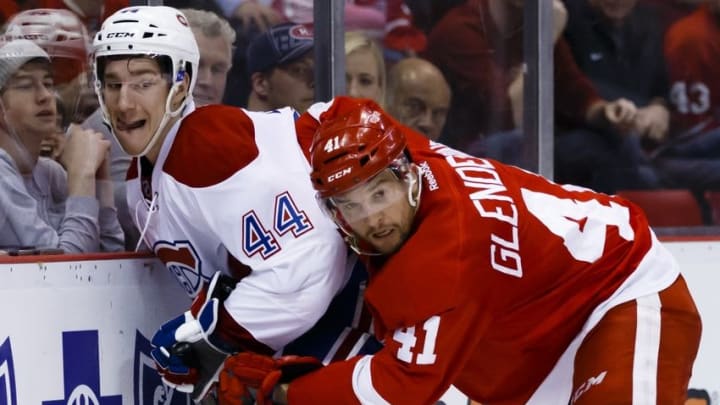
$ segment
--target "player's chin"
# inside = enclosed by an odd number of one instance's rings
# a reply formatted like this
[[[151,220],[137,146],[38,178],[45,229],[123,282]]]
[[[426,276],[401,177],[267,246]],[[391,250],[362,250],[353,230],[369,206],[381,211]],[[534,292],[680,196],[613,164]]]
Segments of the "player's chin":
[[[380,253],[387,255],[391,254],[397,251],[402,245],[402,240],[399,232],[395,231],[390,234],[390,235],[378,238],[379,237],[373,237],[369,238],[371,243],[376,250]]]

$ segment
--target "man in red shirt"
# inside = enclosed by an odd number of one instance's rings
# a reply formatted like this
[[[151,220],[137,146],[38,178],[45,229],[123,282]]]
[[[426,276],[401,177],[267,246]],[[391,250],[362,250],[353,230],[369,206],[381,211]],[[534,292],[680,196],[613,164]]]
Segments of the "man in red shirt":
[[[673,257],[656,239],[641,209],[626,200],[574,186],[559,185],[533,173],[487,159],[475,158],[429,140],[395,121],[371,101],[338,98],[319,116],[320,126],[311,147],[312,181],[324,209],[344,232],[350,245],[367,259],[370,278],[365,297],[373,318],[375,333],[385,346],[378,353],[331,364],[274,389],[274,399],[292,404],[432,404],[452,385],[474,400],[494,404],[605,404],[609,403],[682,404],[702,333],[699,315]],[[262,400],[283,367],[294,359],[263,360],[254,355],[241,355],[226,363],[225,388],[232,375],[250,385],[259,386]]]
[[[715,71],[720,47],[720,1],[711,1],[702,5],[694,12],[680,19],[671,26],[665,37],[664,54],[667,65],[670,84],[671,120],[671,136],[669,141],[659,153],[655,163],[671,185],[697,189],[720,190],[720,161],[718,157],[720,153],[720,82]]]

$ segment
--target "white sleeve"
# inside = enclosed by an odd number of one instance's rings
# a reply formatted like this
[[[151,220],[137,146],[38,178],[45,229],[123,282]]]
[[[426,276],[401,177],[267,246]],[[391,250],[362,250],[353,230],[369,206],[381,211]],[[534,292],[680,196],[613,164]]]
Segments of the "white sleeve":
[[[318,121],[321,114],[325,112],[331,108],[335,99],[328,102],[318,102],[311,105],[306,112],[306,113],[310,115]]]

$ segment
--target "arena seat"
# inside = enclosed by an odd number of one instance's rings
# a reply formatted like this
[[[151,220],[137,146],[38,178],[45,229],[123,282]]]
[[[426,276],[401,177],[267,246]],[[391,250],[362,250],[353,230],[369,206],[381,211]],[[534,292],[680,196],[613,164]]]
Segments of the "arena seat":
[[[648,218],[649,224],[653,227],[669,227],[700,226],[704,225],[701,208],[697,200],[690,190],[684,189],[656,189],[654,190],[621,190],[617,191],[617,195],[630,201],[641,207],[645,212]]]
[[[705,198],[708,204],[711,213],[712,221],[712,225],[720,225],[720,191],[705,191]]]

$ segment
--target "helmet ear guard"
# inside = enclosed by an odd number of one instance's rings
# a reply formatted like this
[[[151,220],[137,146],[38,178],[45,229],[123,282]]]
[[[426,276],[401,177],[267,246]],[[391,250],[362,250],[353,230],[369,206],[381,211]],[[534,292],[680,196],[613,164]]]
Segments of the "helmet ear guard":
[[[179,68],[175,77],[175,82],[180,82],[185,79],[184,78],[186,73],[183,66],[182,68]],[[183,62],[182,60],[181,62]]]

